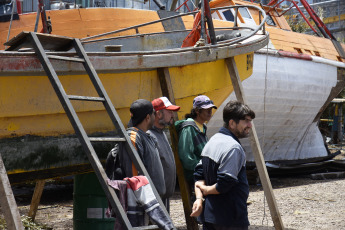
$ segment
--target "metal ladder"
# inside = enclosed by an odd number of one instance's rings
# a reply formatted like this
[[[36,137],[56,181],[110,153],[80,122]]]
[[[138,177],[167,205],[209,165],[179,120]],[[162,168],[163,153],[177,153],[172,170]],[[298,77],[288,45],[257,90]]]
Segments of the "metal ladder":
[[[132,227],[123,208],[122,207],[118,198],[113,189],[106,182],[108,178],[91,142],[107,142],[112,141],[116,142],[123,141],[132,161],[137,169],[138,169],[146,176],[159,203],[166,215],[169,215],[141,160],[128,135],[103,85],[91,63],[79,39],[54,35],[42,34],[31,32],[22,32],[13,39],[14,41],[7,50],[17,50],[22,47],[32,47],[35,51],[65,111],[83,147],[103,189],[112,207],[115,211],[117,217],[122,223],[123,229],[160,229],[155,225],[136,227]],[[102,102],[110,118],[116,129],[120,132],[121,137],[89,137],[81,123],[73,106],[70,100],[77,100],[98,102]],[[99,97],[67,95],[49,59],[54,59],[66,61],[82,63],[86,71],[96,90]],[[74,48],[78,57],[70,57],[58,55],[49,55],[45,52],[44,45],[46,49],[57,50],[67,50]]]

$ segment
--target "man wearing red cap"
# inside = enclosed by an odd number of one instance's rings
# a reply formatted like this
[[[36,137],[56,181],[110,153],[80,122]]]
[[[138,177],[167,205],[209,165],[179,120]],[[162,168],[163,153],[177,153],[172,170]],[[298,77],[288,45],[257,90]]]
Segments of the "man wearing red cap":
[[[172,104],[166,97],[161,97],[153,100],[152,103],[153,107],[156,112],[155,117],[154,124],[152,128],[148,132],[157,142],[158,150],[163,168],[166,191],[165,195],[162,198],[165,205],[169,213],[169,199],[173,194],[175,189],[176,183],[176,170],[174,156],[170,145],[166,135],[164,132],[164,128],[168,126],[173,124],[174,111],[179,111],[180,107]]]

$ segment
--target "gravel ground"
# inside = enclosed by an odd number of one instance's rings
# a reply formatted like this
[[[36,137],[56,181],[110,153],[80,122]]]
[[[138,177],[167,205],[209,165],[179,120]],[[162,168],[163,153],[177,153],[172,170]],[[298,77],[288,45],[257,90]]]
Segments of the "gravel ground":
[[[272,178],[271,180],[278,208],[284,225],[286,229],[301,229],[310,230],[314,229],[321,230],[338,230],[345,229],[344,216],[345,218],[345,197],[344,193],[345,183],[345,179],[323,180],[314,180],[307,178]],[[36,222],[47,226],[52,229],[73,229],[73,184],[66,185],[47,185],[44,190],[39,208],[37,212]],[[274,229],[267,203],[265,201],[263,191],[261,185],[253,185],[250,187],[249,206],[249,217],[251,224],[250,229],[269,230]],[[176,192],[171,201],[171,216],[175,225],[179,229],[186,229],[185,221],[181,199],[179,192]],[[24,215],[28,213],[33,187],[14,187],[13,189],[21,215]]]
[[[304,178],[286,178],[282,179],[272,179],[272,183],[274,188],[274,193],[279,211],[281,215],[282,221],[286,229],[297,229],[310,230],[312,229],[337,230],[345,229],[344,217],[345,215],[345,197],[343,189],[345,185],[345,179],[331,180],[323,180],[321,181]],[[269,209],[265,201],[262,189],[253,187],[250,194],[249,200],[251,204],[248,209],[249,213],[249,218],[252,225],[250,229],[274,229]]]
[[[280,177],[270,178],[279,212],[285,229],[290,230],[294,229],[303,230],[345,230],[345,224],[344,220],[345,214],[345,178],[340,179],[312,180],[308,175],[303,177]],[[45,229],[73,229],[73,184],[71,178],[69,182],[57,183],[46,183],[36,217],[35,222],[46,227]],[[251,225],[249,230],[274,230],[269,208],[265,199],[263,190],[261,184],[256,185],[250,185],[250,193],[248,201],[249,218]],[[34,188],[34,185],[17,186],[12,187],[13,192],[21,215],[27,215],[29,210],[30,203]],[[183,207],[179,191],[177,191],[171,199],[171,217],[177,229],[182,230],[187,229],[184,216]],[[341,151],[343,152],[335,158],[339,160],[345,160],[345,151]]]

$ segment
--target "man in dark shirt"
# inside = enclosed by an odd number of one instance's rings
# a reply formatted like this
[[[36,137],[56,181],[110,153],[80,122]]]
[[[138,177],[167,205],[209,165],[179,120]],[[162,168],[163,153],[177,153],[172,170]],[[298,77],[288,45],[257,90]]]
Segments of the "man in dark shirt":
[[[151,101],[155,111],[156,111],[154,124],[152,128],[148,132],[157,142],[158,151],[159,153],[161,162],[163,167],[166,190],[166,194],[162,197],[163,201],[169,213],[170,208],[169,199],[173,194],[175,190],[176,182],[176,167],[173,153],[170,145],[166,135],[163,129],[168,126],[173,124],[174,111],[179,111],[180,107],[172,104],[166,97],[161,97]]]
[[[127,129],[127,132],[130,137],[132,143],[136,149],[152,181],[160,196],[164,197],[166,190],[163,168],[159,155],[156,142],[154,138],[150,136],[150,134],[146,133],[153,125],[155,118],[155,112],[152,105],[150,101],[143,99],[138,99],[132,103],[130,107],[131,117],[130,123],[132,126]],[[138,171],[134,166],[131,161],[128,154],[123,154],[122,159],[126,177],[130,177],[142,174],[143,173]]]
[[[223,111],[223,116],[224,126],[210,140],[204,148],[201,155],[202,159],[196,167],[194,175],[196,182],[195,186],[196,200],[193,205],[193,211],[191,216],[199,216],[204,226],[204,230],[247,230],[249,225],[247,206],[247,201],[249,193],[249,187],[246,175],[246,155],[240,143],[239,138],[247,137],[252,126],[251,120],[255,118],[255,114],[248,106],[236,101],[230,101],[225,107]],[[203,200],[205,203],[203,207]]]

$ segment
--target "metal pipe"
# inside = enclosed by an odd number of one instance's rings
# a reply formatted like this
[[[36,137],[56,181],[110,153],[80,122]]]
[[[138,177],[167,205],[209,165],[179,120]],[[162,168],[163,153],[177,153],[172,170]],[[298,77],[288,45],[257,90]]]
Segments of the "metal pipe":
[[[12,0],[12,9],[10,23],[8,33],[6,42],[8,42],[10,34],[12,22],[13,20],[14,10],[16,3],[16,1],[14,0]],[[5,46],[5,50],[7,47],[8,46]]]
[[[329,0],[331,1],[326,1],[315,3],[308,4],[311,6],[315,6],[325,4],[336,2],[340,2],[340,0]],[[304,7],[305,6],[300,6],[300,8]]]
[[[170,7],[170,11],[175,11],[177,2],[179,1],[177,0],[173,0]]]
[[[238,18],[238,8],[235,9],[234,22],[234,27],[238,27],[237,16]]]
[[[217,43],[216,40],[216,38],[215,31],[211,14],[211,12],[208,0],[202,0],[204,1],[205,13],[205,14],[207,21],[209,33],[210,34],[211,44],[214,45]]]
[[[205,38],[205,14],[204,16],[205,9],[204,4],[205,6],[204,1],[205,0],[202,0],[201,3],[201,26],[200,39],[205,39],[204,36]],[[205,41],[206,44],[208,42],[206,41],[207,39]]]
[[[89,40],[95,38],[101,37],[112,34],[118,33],[129,30],[149,25],[161,22],[166,20],[170,20],[176,18],[194,14],[199,13],[196,11],[192,11],[194,12],[189,12],[172,16],[161,19],[154,21],[137,25],[109,32],[101,34],[83,38],[79,39],[84,42],[84,41]],[[254,34],[260,29],[262,28],[267,18],[267,16],[264,10],[263,9],[256,6],[248,5],[236,5],[232,6],[220,7],[215,8],[211,8],[211,10],[216,10],[231,9],[235,9],[241,7],[253,8],[259,11],[261,11],[262,15],[265,15],[260,25],[255,29],[253,31]],[[241,40],[241,41],[247,39],[247,36],[246,38]],[[96,41],[98,40],[94,40],[92,41]],[[251,36],[253,35],[252,33]]]
[[[162,4],[160,0],[153,0],[157,6],[158,6],[160,10],[165,10],[166,7]]]

